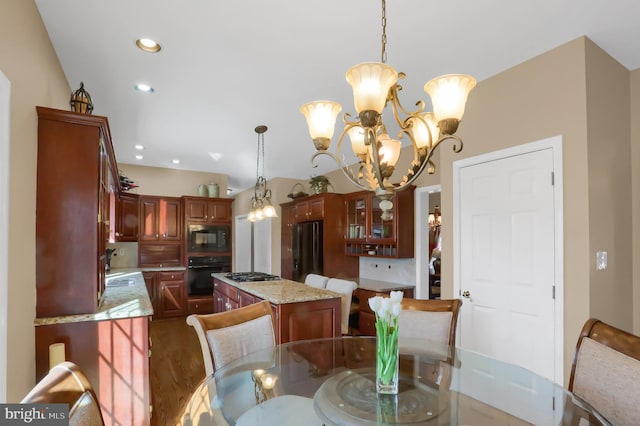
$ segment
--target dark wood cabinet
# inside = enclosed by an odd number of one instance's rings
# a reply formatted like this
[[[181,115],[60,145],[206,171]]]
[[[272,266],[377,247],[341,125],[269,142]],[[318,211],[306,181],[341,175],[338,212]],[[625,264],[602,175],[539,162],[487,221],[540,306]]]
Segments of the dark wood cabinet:
[[[345,250],[348,255],[355,256],[387,257],[396,258],[412,258],[414,254],[414,193],[415,187],[410,187],[402,191],[397,192],[391,200],[393,204],[393,214],[390,220],[385,220],[381,217],[382,211],[379,206],[381,200],[371,191],[361,191],[345,195],[346,204]]]
[[[139,201],[139,216],[140,236],[139,240],[141,243],[148,242],[180,242],[182,234],[181,231],[181,203],[179,198],[160,197],[150,196],[140,196]]]
[[[77,364],[88,377],[96,393],[106,425],[150,425],[150,402],[149,365],[150,361],[148,317],[131,318],[114,320],[75,322],[35,326],[36,345],[35,343],[36,381],[41,380],[49,370],[49,345],[56,343],[65,343],[66,359]]]
[[[292,234],[292,228],[298,223],[314,220],[322,220],[323,256],[323,274],[329,276],[343,278],[358,276],[358,260],[350,256],[345,255],[344,243],[345,223],[345,200],[343,194],[327,193],[322,193],[309,196],[302,199],[281,204],[282,209],[281,236],[281,277],[288,279],[292,278],[293,247]]]
[[[36,107],[38,116],[38,139],[36,217],[36,317],[47,317],[96,312],[105,283],[105,247],[115,226],[115,200],[118,189],[117,170],[107,118],[40,107]]]
[[[139,219],[138,221],[139,210],[138,195],[136,194],[121,193],[118,198],[116,216],[116,225],[115,240],[119,242],[138,242]]]
[[[195,197],[187,197],[183,197],[185,209],[185,221],[193,223],[230,223],[232,213],[231,205],[234,199]]]
[[[154,309],[154,318],[159,319],[186,315],[189,309],[188,300],[188,291],[185,279],[185,271],[177,271],[143,272],[143,274]]]
[[[209,314],[214,312],[214,299],[212,295],[207,297],[203,296],[199,296],[197,297],[189,297],[188,302],[188,314]]]

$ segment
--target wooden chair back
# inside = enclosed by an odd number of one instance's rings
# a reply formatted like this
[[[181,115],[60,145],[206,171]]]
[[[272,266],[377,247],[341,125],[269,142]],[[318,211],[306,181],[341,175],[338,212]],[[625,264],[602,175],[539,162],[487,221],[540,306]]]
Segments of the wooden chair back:
[[[36,384],[34,388],[24,397],[21,403],[37,403],[41,404],[50,403],[64,403],[69,405],[69,426],[103,426],[104,422],[96,394],[87,377],[76,364],[67,361],[59,364],[52,368],[46,376]]]
[[[428,300],[418,299],[408,299],[406,298],[402,300],[402,310],[399,319],[399,331],[400,337],[411,337],[422,338],[441,342],[451,346],[455,345],[457,322],[460,307],[463,302],[459,299]]]
[[[588,403],[613,424],[640,424],[640,404],[638,404],[638,395],[640,395],[640,337],[629,333],[596,319],[588,319],[583,327],[578,340],[570,377],[569,389],[574,395]]]
[[[230,362],[257,350],[275,347],[275,334],[273,324],[271,303],[265,300],[257,303],[229,311],[204,315],[194,314],[187,316],[186,323],[193,326],[198,336],[203,354],[206,376],[212,375],[218,369]]]

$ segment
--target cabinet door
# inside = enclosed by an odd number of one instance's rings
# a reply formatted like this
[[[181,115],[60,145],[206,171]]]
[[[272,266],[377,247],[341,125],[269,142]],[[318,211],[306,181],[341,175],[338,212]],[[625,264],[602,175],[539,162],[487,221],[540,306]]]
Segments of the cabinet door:
[[[214,296],[214,313],[217,313],[226,311],[225,302],[225,297],[222,293],[222,292],[217,289],[215,289],[213,294]]]
[[[324,198],[318,198],[309,201],[309,220],[318,220],[323,219],[324,215]]]
[[[367,221],[367,206],[370,198],[368,194],[364,193],[357,193],[348,195],[346,202],[346,210],[347,218],[346,223],[347,227],[346,234],[346,239],[351,240],[365,240],[368,234]]]
[[[229,202],[218,202],[212,201],[207,205],[209,206],[208,210],[209,220],[211,222],[227,222],[231,221],[231,206]]]
[[[310,213],[310,206],[308,201],[302,201],[295,204],[295,210],[294,217],[296,221],[303,221],[308,220]]]
[[[160,213],[159,217],[160,239],[166,241],[180,241],[181,235],[181,229],[180,225],[181,221],[181,204],[179,199],[167,199],[160,199]]]
[[[185,202],[185,216],[187,221],[201,223],[205,223],[207,220],[207,207],[208,201],[205,199],[187,199]]]
[[[157,274],[154,272],[144,272],[143,275],[148,294],[151,302],[154,309],[154,314],[157,315],[157,308],[155,300],[155,292],[157,285]]]
[[[140,241],[157,241],[160,235],[160,231],[158,226],[159,208],[159,199],[145,198],[140,198],[140,213],[139,217],[140,221]]]
[[[184,273],[180,272],[170,273],[161,271],[158,275],[158,286],[156,296],[158,304],[159,312],[160,317],[178,316],[186,314],[187,310],[187,302],[188,296],[184,278]]]
[[[394,203],[393,214],[390,220],[383,220],[381,216],[382,212],[380,205],[381,200],[377,197],[371,197],[371,206],[369,211],[370,213],[369,221],[370,225],[367,237],[367,240],[371,242],[395,242],[396,238],[395,231],[395,219],[398,213],[396,207],[395,196],[390,200]]]
[[[255,297],[252,295],[243,292],[239,292],[239,306],[242,307],[250,305],[254,303],[255,303]]]
[[[138,216],[139,209],[138,202],[138,196],[134,194],[121,194],[118,201],[116,225],[116,241],[123,242],[136,242],[138,239],[138,227],[139,223]]]

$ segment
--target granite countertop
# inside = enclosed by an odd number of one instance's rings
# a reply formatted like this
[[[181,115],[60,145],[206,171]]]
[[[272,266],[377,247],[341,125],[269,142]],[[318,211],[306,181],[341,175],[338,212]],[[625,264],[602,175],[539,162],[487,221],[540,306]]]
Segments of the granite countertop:
[[[125,269],[114,269],[107,274],[107,286],[102,296],[98,310],[94,313],[42,318],[36,318],[34,322],[36,326],[54,324],[121,319],[153,315],[153,308],[147,290],[142,273],[140,268],[129,268]],[[119,285],[108,286],[109,283],[113,284],[115,280]],[[161,270],[177,270],[163,268]]]
[[[328,290],[315,288],[299,282],[285,279],[270,281],[244,282],[236,282],[226,277],[224,273],[215,273],[211,276],[243,291],[275,304],[283,304],[341,298],[341,294]]]
[[[378,292],[384,292],[398,290],[411,289],[411,288],[415,289],[415,285],[396,283],[382,281],[365,278],[355,278],[351,279],[358,284],[358,288]]]

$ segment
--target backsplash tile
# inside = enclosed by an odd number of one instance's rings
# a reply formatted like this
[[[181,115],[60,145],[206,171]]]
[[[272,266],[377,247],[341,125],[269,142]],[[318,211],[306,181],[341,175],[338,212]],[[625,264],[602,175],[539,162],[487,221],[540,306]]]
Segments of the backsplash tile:
[[[112,269],[115,268],[134,268],[138,266],[138,242],[125,242],[123,243],[108,243],[105,248],[117,249],[112,256],[110,265]]]
[[[359,268],[359,277],[364,278],[395,283],[415,285],[416,281],[416,267],[415,258],[405,259],[373,258],[375,257],[360,257]]]

